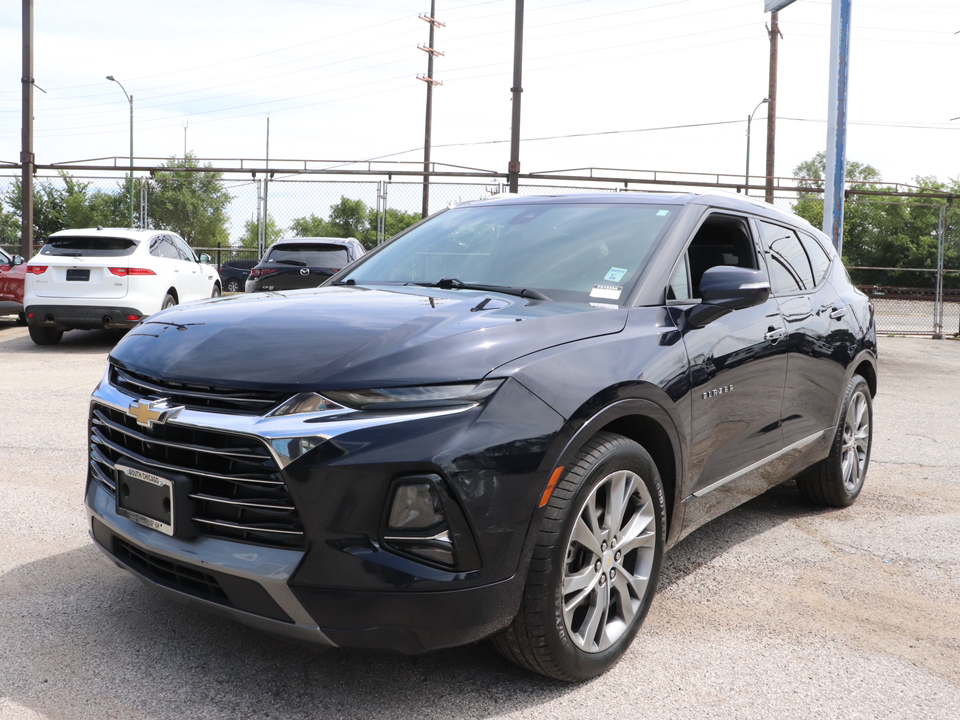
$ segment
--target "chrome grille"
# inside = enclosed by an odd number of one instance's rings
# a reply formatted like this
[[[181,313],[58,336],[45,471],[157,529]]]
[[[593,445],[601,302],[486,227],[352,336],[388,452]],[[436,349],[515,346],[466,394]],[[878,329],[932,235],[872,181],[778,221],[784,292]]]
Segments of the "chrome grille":
[[[160,380],[122,369],[111,363],[110,370],[110,380],[113,385],[137,397],[161,397],[168,398],[171,404],[184,406],[188,408],[233,413],[262,415],[288,398],[291,393],[285,392],[251,390]]]
[[[95,402],[91,412],[90,439],[90,465],[93,479],[115,497],[117,478],[116,464],[132,461],[162,476],[165,472],[186,475],[192,480],[191,498],[196,502],[196,512],[191,519],[200,526],[200,534],[271,546],[301,548],[305,546],[303,527],[278,465],[261,441],[256,438],[170,424],[155,424],[150,430],[139,425],[134,418],[119,410]]]

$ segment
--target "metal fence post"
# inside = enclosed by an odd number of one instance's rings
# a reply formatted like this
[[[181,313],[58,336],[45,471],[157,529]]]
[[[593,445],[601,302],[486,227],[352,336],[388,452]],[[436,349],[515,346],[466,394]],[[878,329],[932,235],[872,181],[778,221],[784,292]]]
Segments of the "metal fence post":
[[[937,266],[935,301],[935,330],[934,339],[943,339],[944,302],[943,293],[944,264],[945,246],[946,204],[939,206],[938,223],[938,243]]]
[[[140,218],[139,226],[141,229],[145,229],[149,227],[148,216],[148,204],[149,182],[148,178],[140,178]]]

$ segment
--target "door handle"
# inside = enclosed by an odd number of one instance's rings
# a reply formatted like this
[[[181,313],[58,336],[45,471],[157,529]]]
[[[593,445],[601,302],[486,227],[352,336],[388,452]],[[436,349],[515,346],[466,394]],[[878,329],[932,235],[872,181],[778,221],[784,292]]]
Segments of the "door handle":
[[[834,307],[829,315],[830,318],[836,320],[844,317],[847,311],[846,307]]]
[[[782,328],[772,328],[764,335],[764,339],[774,344],[784,337],[786,331]]]

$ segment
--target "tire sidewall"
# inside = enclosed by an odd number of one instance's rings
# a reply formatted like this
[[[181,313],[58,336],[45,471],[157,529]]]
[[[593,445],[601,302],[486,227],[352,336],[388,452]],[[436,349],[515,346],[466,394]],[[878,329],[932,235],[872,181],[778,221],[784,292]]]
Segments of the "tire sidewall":
[[[631,645],[649,609],[655,594],[664,551],[666,531],[666,506],[664,492],[656,466],[646,451],[636,443],[621,437],[615,441],[614,449],[589,467],[572,500],[562,501],[564,516],[551,559],[549,589],[553,620],[545,638],[573,677],[579,680],[591,678],[605,671],[615,664]],[[587,653],[578,648],[568,634],[562,615],[562,595],[561,590],[566,557],[566,550],[581,508],[595,488],[610,474],[620,470],[628,470],[637,474],[643,481],[655,504],[656,548],[650,581],[632,625],[609,649],[596,653]]]

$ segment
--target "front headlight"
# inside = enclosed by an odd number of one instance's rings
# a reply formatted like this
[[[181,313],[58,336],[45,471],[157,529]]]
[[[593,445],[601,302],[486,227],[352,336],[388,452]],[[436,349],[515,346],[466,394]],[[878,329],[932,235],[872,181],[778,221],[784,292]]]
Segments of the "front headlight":
[[[325,397],[340,405],[361,410],[386,411],[408,409],[465,407],[482,403],[490,397],[503,383],[502,379],[477,382],[438,385],[323,392]]]

